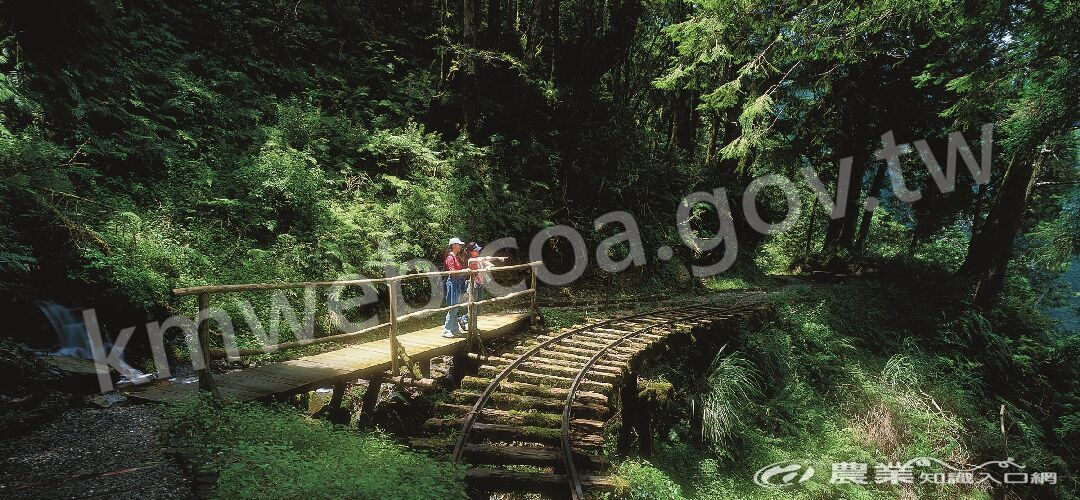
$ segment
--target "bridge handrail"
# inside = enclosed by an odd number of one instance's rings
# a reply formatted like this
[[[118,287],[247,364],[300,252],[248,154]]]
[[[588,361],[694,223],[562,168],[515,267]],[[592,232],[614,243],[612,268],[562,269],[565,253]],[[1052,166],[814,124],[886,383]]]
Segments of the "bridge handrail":
[[[270,353],[304,346],[335,342],[347,342],[372,332],[383,329],[389,330],[391,371],[394,377],[399,374],[402,357],[408,362],[408,357],[397,338],[397,322],[422,317],[464,306],[469,319],[468,345],[470,349],[480,341],[476,325],[476,307],[505,301],[525,295],[531,295],[530,314],[530,324],[537,318],[537,268],[543,262],[535,261],[524,264],[502,266],[481,270],[467,269],[456,271],[439,271],[408,274],[384,278],[286,283],[270,283],[202,286],[172,289],[174,296],[197,295],[199,310],[198,335],[199,357],[202,361],[202,368],[198,370],[200,390],[208,390],[216,397],[220,397],[209,366],[209,359],[217,359]],[[254,348],[211,349],[209,345],[209,295],[219,293],[292,289],[322,286],[346,286],[387,284],[389,293],[389,322],[351,332],[320,337],[315,337]],[[470,282],[476,274],[505,272],[530,268],[530,288],[489,299],[475,301],[472,293],[473,287],[467,287],[467,301],[456,305],[422,310],[399,316],[397,312],[396,284],[408,279],[435,276],[467,275]]]
[[[436,271],[406,274],[390,277],[347,280],[316,281],[284,283],[259,283],[197,286],[171,289],[171,293],[175,296],[187,296],[208,293],[219,293],[291,289],[326,286],[350,286],[368,284],[378,284],[387,283],[392,281],[434,276],[464,275],[479,272],[470,268],[457,271]],[[483,272],[502,272],[535,267],[541,264],[540,260],[524,264],[501,266],[483,270]]]
[[[350,332],[333,335],[303,339],[259,347],[230,349],[212,348],[209,351],[211,359],[221,359],[228,358],[232,355],[239,356],[246,356],[272,353],[295,348],[326,343],[339,342],[347,342],[355,338],[383,329],[388,329],[390,325],[389,321],[377,325]],[[455,307],[462,307],[468,304],[459,304],[452,306],[421,310],[397,317],[397,322],[423,317],[442,312],[446,312]],[[533,294],[534,290],[528,289],[472,303],[473,307],[507,301],[524,295]]]

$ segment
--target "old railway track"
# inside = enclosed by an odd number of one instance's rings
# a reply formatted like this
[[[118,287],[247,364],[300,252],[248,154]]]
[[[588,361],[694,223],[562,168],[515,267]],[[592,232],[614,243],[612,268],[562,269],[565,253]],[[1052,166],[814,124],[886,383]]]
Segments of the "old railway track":
[[[439,411],[456,417],[430,419],[425,425],[430,432],[444,435],[456,428],[452,446],[453,460],[467,462],[474,467],[467,470],[466,480],[479,491],[536,491],[560,497],[583,498],[588,490],[610,490],[620,486],[603,472],[609,464],[603,454],[605,420],[614,409],[609,402],[634,357],[674,331],[747,314],[763,307],[764,301],[757,299],[731,305],[709,304],[670,308],[606,320],[566,330],[555,336],[540,336],[536,345],[519,347],[514,354],[489,358],[476,377],[467,377],[448,403],[439,404]],[[415,446],[450,449],[451,443],[444,438],[413,439]]]

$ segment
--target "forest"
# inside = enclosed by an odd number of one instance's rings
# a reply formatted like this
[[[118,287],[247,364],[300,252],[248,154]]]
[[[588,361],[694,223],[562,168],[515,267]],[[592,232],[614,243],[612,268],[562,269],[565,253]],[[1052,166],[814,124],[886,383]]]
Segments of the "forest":
[[[784,2],[761,0],[313,0],[283,1],[10,0],[0,3],[0,308],[8,324],[0,336],[0,497],[25,498],[85,496],[339,498],[477,497],[459,463],[407,446],[410,433],[454,393],[392,389],[372,415],[331,424],[293,400],[267,405],[198,399],[172,407],[126,401],[99,407],[102,397],[68,387],[48,358],[65,344],[57,320],[92,308],[108,337],[137,324],[124,359],[143,373],[158,371],[144,324],[193,312],[196,302],[171,290],[208,285],[305,282],[384,277],[397,272],[442,270],[449,237],[486,243],[512,236],[518,248],[504,253],[514,265],[536,260],[558,274],[587,259],[583,275],[571,284],[540,283],[536,292],[548,332],[649,308],[651,302],[768,292],[773,311],[763,320],[744,323],[724,349],[673,346],[633,377],[655,413],[637,452],[604,448],[620,487],[598,495],[622,498],[1079,498],[1080,488],[1080,250],[1080,3],[1054,0],[891,0]],[[874,465],[921,457],[969,466],[1007,460],[1056,475],[1053,483],[874,484]],[[146,442],[130,446],[165,458],[96,464],[75,444],[67,459],[39,458],[52,442],[80,441],[109,457],[118,431],[106,421],[137,421]],[[755,482],[763,467],[791,460],[813,461],[815,478],[777,488]],[[870,463],[865,484],[829,481],[838,463]],[[560,225],[581,233],[585,253],[566,238],[550,238],[530,253],[534,235]],[[613,211],[629,213],[638,239],[606,244],[632,228],[596,222]],[[611,274],[596,264],[598,250],[614,260],[634,259],[628,270]],[[250,294],[258,314],[279,314],[268,295]],[[361,406],[363,390],[349,385],[342,404]],[[184,361],[184,340],[169,339],[170,359]],[[240,332],[242,347],[256,346],[253,332]],[[630,304],[611,311],[595,304],[617,300]],[[730,205],[708,201],[721,189]],[[720,273],[696,272],[722,262]],[[252,364],[282,361],[271,354]]]

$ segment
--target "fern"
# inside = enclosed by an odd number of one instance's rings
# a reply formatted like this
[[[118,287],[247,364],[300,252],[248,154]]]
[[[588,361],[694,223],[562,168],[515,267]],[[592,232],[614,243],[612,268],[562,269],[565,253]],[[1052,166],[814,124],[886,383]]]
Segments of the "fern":
[[[22,273],[29,272],[33,266],[37,263],[37,259],[32,256],[19,253],[0,251],[0,273]]]

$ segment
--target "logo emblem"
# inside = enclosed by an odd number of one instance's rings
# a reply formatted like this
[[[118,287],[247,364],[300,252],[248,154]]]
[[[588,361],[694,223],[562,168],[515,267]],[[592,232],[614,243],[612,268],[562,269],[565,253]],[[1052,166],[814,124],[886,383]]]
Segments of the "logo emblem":
[[[784,461],[771,464],[760,469],[754,474],[753,481],[759,485],[768,488],[781,488],[803,483],[810,479],[815,472],[812,466],[790,461]]]

